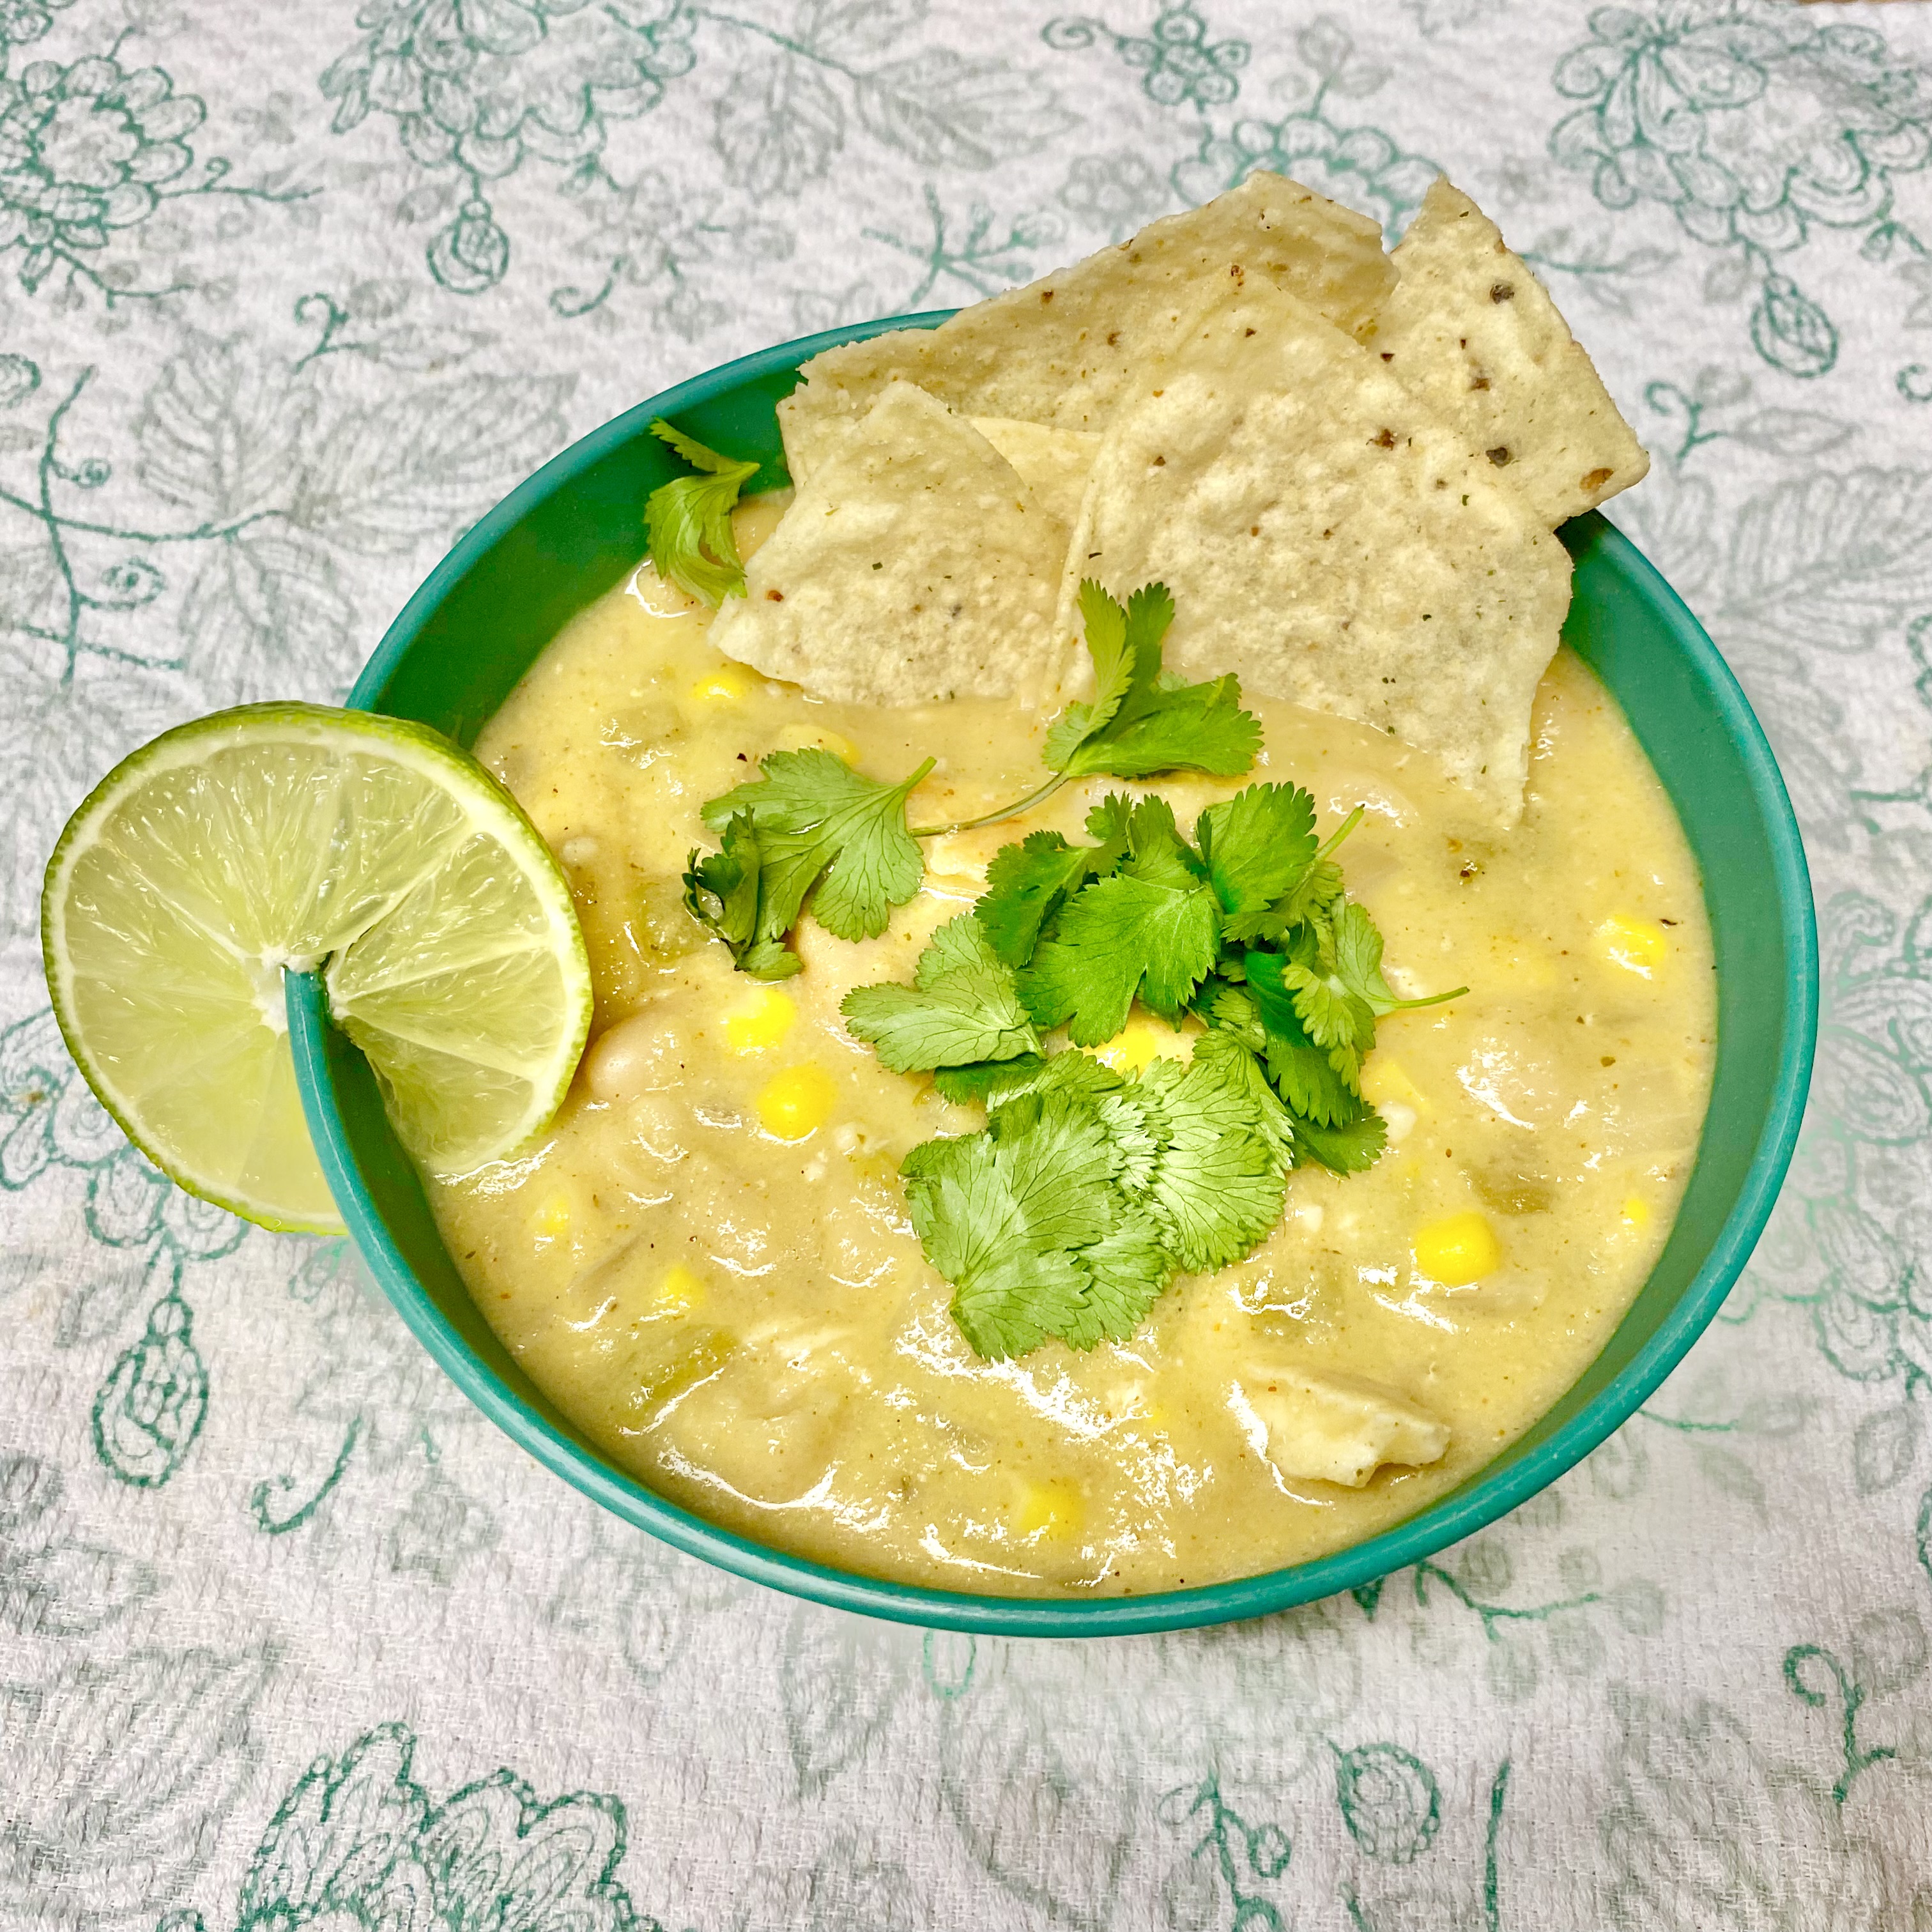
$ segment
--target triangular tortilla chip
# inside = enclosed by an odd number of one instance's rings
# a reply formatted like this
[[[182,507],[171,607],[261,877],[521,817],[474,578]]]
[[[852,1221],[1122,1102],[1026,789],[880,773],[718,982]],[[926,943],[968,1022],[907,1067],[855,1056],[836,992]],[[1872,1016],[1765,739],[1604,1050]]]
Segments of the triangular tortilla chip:
[[[1104,429],[1128,380],[1205,297],[1208,285],[1237,267],[1277,281],[1348,330],[1368,326],[1394,283],[1376,223],[1280,176],[1259,171],[1204,206],[1159,220],[1132,238],[1022,288],[972,306],[934,330],[900,330],[826,351],[805,365],[806,386],[779,406],[789,456],[796,444],[809,470],[824,441],[821,433],[803,431],[803,417],[857,414],[884,384],[896,378],[914,382],[967,415],[1012,417],[1082,431]]]
[[[1264,280],[1251,278],[1221,296],[1141,382],[1102,443],[1070,551],[1057,623],[1064,638],[1073,635],[1078,580],[1090,574],[1118,596],[1152,580],[1166,583],[1178,607],[1166,661],[1190,678],[1237,672],[1245,692],[1356,718],[1432,753],[1502,824],[1521,812],[1533,693],[1558,642],[1570,588],[1568,555],[1519,494],[1372,352]]]
[[[828,454],[746,567],[747,596],[727,602],[712,626],[711,639],[724,654],[829,699],[897,706],[970,696],[1036,700],[1053,689],[1063,661],[1052,634],[1052,603],[1066,550],[1066,526],[1039,506],[1013,467],[970,424],[912,384],[891,384],[848,436]]]
[[[1043,508],[1070,526],[1078,514],[1088,475],[1101,439],[1099,434],[1056,429],[1048,424],[1005,417],[970,416],[967,418],[1015,468]],[[795,485],[807,483],[825,458],[856,426],[860,418],[834,411],[808,410],[793,412],[788,398],[777,406],[788,470]]]
[[[976,416],[968,419],[1015,469],[1040,506],[1070,528],[1078,518],[1084,499],[1087,481],[1102,439],[1099,434],[1064,430],[1016,418]]]
[[[1467,446],[1498,466],[1551,527],[1632,485],[1647,473],[1648,458],[1537,277],[1507,248],[1494,224],[1444,178],[1438,177],[1393,256],[1400,279],[1366,338],[1383,362],[1460,430]]]

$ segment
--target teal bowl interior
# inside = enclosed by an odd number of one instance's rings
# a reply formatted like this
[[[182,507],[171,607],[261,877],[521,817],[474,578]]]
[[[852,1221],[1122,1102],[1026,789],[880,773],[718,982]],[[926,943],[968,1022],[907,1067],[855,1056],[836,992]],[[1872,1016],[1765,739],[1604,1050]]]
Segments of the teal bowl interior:
[[[1816,1022],[1817,965],[1812,900],[1799,837],[1776,765],[1746,699],[1700,626],[1641,554],[1594,513],[1562,532],[1575,560],[1574,598],[1564,635],[1618,700],[1673,800],[1700,866],[1716,948],[1720,1008],[1714,1086],[1696,1165],[1665,1251],[1621,1325],[1576,1384],[1534,1427],[1455,1491],[1376,1538],[1322,1559],[1208,1587],[1129,1598],[1023,1600],[908,1587],[806,1562],[726,1532],[670,1503],[603,1457],[529,1380],[478,1313],[438,1234],[416,1174],[392,1136],[367,1065],[329,1023],[318,982],[292,976],[287,999],[297,1067],[310,1129],[338,1203],[362,1255],[406,1322],[464,1394],[541,1462],[602,1504],[679,1548],[751,1580],[843,1608],[930,1626],[1052,1636],[1133,1633],[1246,1618],[1320,1598],[1383,1576],[1470,1534],[1572,1468],[1646,1400],[1712,1318],[1750,1253],[1772,1205],[1795,1143],[1809,1076]],[[644,500],[678,468],[646,424],[663,415],[707,443],[762,459],[755,489],[788,481],[772,406],[794,386],[798,364],[832,344],[906,322],[877,322],[773,348],[691,381],[627,412],[559,455],[472,528],[397,618],[352,691],[352,705],[428,722],[467,746],[564,620],[631,569],[642,552]]]

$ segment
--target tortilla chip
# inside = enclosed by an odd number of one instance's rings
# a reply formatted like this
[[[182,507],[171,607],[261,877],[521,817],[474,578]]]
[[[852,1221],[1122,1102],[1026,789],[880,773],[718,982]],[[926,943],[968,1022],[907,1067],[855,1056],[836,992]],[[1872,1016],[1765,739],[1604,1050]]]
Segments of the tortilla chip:
[[[1055,429],[1049,425],[1010,418],[973,416],[968,419],[1016,469],[1042,507],[1069,526],[1078,514],[1088,474],[1101,439],[1097,434]],[[805,409],[794,412],[789,397],[777,405],[780,427],[784,440],[788,469],[795,484],[802,485],[860,420],[838,412]]]
[[[1393,256],[1400,280],[1366,339],[1388,366],[1460,429],[1468,447],[1498,466],[1551,526],[1594,506],[1644,477],[1649,460],[1542,285],[1473,202],[1438,176]]]
[[[1366,327],[1394,284],[1377,224],[1288,179],[1260,171],[1204,206],[1159,220],[1132,238],[1022,288],[974,305],[934,330],[900,330],[826,351],[805,365],[806,386],[780,406],[789,458],[796,437],[810,464],[824,440],[818,430],[801,434],[804,416],[856,415],[884,384],[898,377],[915,382],[967,415],[1012,417],[1076,430],[1103,430],[1130,380],[1203,299],[1210,284],[1236,266],[1279,282],[1343,328]]]
[[[777,402],[776,413],[785,454],[786,466],[794,486],[802,488],[831,451],[858,424],[861,411],[824,407],[802,386]],[[875,400],[883,385],[870,393],[867,402]]]
[[[974,427],[1011,464],[1040,506],[1070,529],[1079,515],[1091,466],[1102,440],[1099,434],[1062,430],[1016,418],[977,416],[969,418]]]
[[[1521,811],[1534,690],[1556,647],[1568,597],[1569,560],[1526,501],[1369,350],[1262,278],[1229,289],[1140,382],[1099,452],[1069,556],[1056,623],[1064,640],[1075,634],[1078,580],[1090,574],[1120,597],[1146,581],[1164,580],[1177,603],[1166,662],[1192,678],[1237,672],[1244,692],[1363,721],[1432,753],[1498,822],[1512,824]]]
[[[970,424],[912,384],[894,382],[819,466],[746,567],[747,597],[727,602],[713,624],[710,639],[724,654],[826,698],[896,706],[969,696],[1037,699],[1053,688],[1062,662],[1052,633],[1053,599],[1066,547],[1066,526],[1040,507],[1014,468]]]

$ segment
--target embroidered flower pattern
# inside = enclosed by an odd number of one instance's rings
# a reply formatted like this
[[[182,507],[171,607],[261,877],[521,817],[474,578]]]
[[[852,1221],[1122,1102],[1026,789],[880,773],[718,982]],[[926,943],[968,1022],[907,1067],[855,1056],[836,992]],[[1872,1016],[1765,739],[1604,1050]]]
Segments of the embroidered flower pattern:
[[[1819,23],[1796,12],[1729,4],[1717,9],[1671,0],[1653,14],[1609,7],[1590,15],[1591,40],[1559,62],[1553,77],[1558,92],[1582,104],[1554,128],[1548,149],[1562,166],[1588,175],[1598,200],[1616,210],[1648,202],[1669,208],[1685,232],[1711,248],[1740,250],[1760,290],[1749,325],[1754,345],[1768,362],[1801,377],[1825,374],[1838,358],[1838,333],[1822,308],[1772,260],[1803,248],[1816,229],[1874,229],[1892,212],[1895,177],[1923,169],[1932,158],[1932,75],[1892,58],[1881,34],[1863,26]],[[1882,252],[1890,252],[1897,224],[1888,223]]]
[[[1126,65],[1143,72],[1142,89],[1148,97],[1163,106],[1176,107],[1190,104],[1204,110],[1232,103],[1239,93],[1238,74],[1246,67],[1252,51],[1249,43],[1240,40],[1210,40],[1207,24],[1189,0],[1162,10],[1145,36],[1116,33],[1099,19],[1076,16],[1054,20],[1042,31],[1045,44],[1057,50],[1082,50],[1107,39]]]
[[[125,71],[113,59],[91,56],[65,68],[47,61],[31,63],[16,80],[0,86],[0,248],[24,250],[20,280],[31,293],[62,257],[102,250],[112,230],[132,227],[154,212],[159,188],[183,176],[195,158],[184,138],[202,124],[206,110],[195,97],[175,95],[169,76],[157,67]]]
[[[477,293],[501,280],[508,266],[511,247],[482,184],[514,173],[529,157],[564,167],[592,164],[605,145],[608,123],[643,116],[659,104],[666,80],[690,70],[692,16],[679,7],[647,23],[634,17],[638,9],[574,0],[372,0],[356,17],[364,37],[321,76],[322,94],[337,103],[333,124],[338,134],[356,127],[373,111],[392,118],[405,152],[423,169],[460,172],[470,188],[454,218],[429,244],[428,263],[438,282],[459,292]]]
[[[0,46],[24,46],[44,38],[52,26],[52,13],[71,5],[74,0],[0,0]]]

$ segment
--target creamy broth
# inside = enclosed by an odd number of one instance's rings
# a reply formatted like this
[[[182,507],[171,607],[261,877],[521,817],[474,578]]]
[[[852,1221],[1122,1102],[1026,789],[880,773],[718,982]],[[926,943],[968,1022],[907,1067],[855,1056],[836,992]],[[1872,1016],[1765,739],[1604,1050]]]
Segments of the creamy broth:
[[[592,1043],[562,1114],[532,1153],[430,1190],[440,1226],[481,1308],[533,1379],[604,1452],[664,1495],[731,1528],[822,1562],[908,1582],[1011,1594],[1140,1593],[1253,1574],[1336,1550],[1390,1525],[1462,1481],[1551,1406],[1604,1346],[1660,1250],[1694,1156],[1710,1082],[1715,1008],[1711,946],[1696,869],[1667,800],[1617,709],[1574,656],[1559,652],[1538,693],[1526,812],[1508,835],[1488,833],[1426,757],[1365,727],[1252,699],[1266,748],[1246,778],[1075,785],[1021,820],[928,842],[926,886],[877,940],[850,945],[802,923],[802,974],[770,989],[745,979],[684,910],[680,878],[689,848],[712,844],[698,812],[776,749],[818,743],[883,777],[942,755],[912,802],[912,823],[956,822],[1034,788],[1045,721],[989,701],[890,710],[818,703],[723,659],[706,641],[707,614],[644,568],[568,624],[484,732],[476,751],[514,790],[570,874],[598,992]],[[1406,995],[1467,983],[1466,998],[1383,1021],[1364,1084],[1390,1124],[1389,1151],[1365,1174],[1292,1174],[1282,1222],[1246,1261],[1212,1276],[1182,1277],[1129,1342],[986,1363],[965,1344],[908,1220],[897,1165],[917,1142],[981,1126],[981,1111],[944,1102],[927,1078],[890,1073],[845,1031],[838,1006],[853,986],[903,978],[934,927],[971,905],[998,848],[1042,826],[1078,838],[1087,808],[1108,790],[1161,791],[1186,826],[1201,806],[1263,778],[1305,784],[1328,831],[1359,802],[1368,811],[1342,852],[1349,885],[1385,934],[1390,979]],[[1448,1426],[1447,1453],[1425,1468],[1385,1466],[1360,1486],[1282,1473],[1256,1410],[1310,1372],[1341,1390],[1389,1390]],[[1472,1285],[1448,1288],[1421,1263],[1477,1228],[1499,1256]],[[1140,1012],[1103,1058],[1132,1068],[1192,1039]],[[771,527],[782,497],[740,510],[745,548]]]

